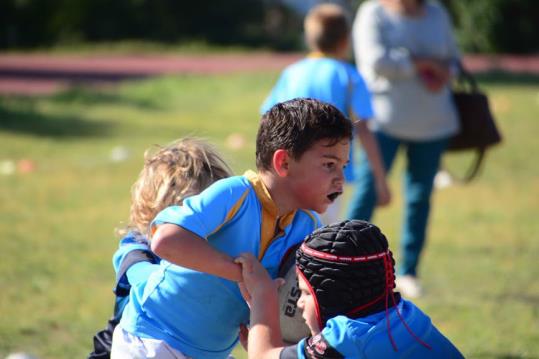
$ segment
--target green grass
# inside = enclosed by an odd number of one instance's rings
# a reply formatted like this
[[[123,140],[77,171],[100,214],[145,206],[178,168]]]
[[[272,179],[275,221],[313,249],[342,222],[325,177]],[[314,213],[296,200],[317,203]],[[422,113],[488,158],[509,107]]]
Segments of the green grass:
[[[47,358],[81,358],[89,353],[93,332],[103,327],[112,309],[113,296],[111,290],[114,278],[110,258],[118,243],[112,231],[128,218],[129,190],[142,166],[142,154],[151,144],[163,144],[185,135],[203,136],[215,144],[237,173],[254,167],[254,141],[258,120],[258,107],[275,79],[276,73],[170,77],[127,83],[115,89],[95,90],[79,88],[50,97],[28,99],[11,97],[0,98],[0,161],[30,159],[37,165],[34,172],[0,176],[0,235],[2,246],[0,268],[0,358],[10,352],[23,350]],[[429,238],[421,270],[428,295],[415,302],[430,315],[437,326],[470,358],[534,358],[539,352],[539,220],[539,167],[534,156],[539,153],[538,134],[539,87],[537,81],[482,78],[483,87],[489,92],[505,143],[489,151],[481,176],[470,185],[446,188],[435,193]],[[395,200],[389,208],[378,212],[375,221],[387,234],[398,258],[398,232],[401,210],[399,160],[391,179]],[[237,151],[226,146],[226,137],[237,132],[247,138],[247,146]],[[466,155],[448,155],[444,162],[453,169],[462,170],[469,159]],[[131,155],[125,162],[111,162],[110,153],[117,146],[125,147]]]
[[[80,42],[75,40],[73,41],[61,42],[52,46],[36,47],[30,49],[22,48],[7,49],[7,53],[26,53],[69,54],[83,55],[87,54],[92,55],[111,55],[134,54],[138,55],[173,54],[204,54],[243,53],[257,51],[269,51],[270,49],[266,47],[252,47],[237,45],[236,46],[211,44],[202,40],[199,41],[195,40],[172,43],[168,43],[155,41],[133,40],[89,42]]]

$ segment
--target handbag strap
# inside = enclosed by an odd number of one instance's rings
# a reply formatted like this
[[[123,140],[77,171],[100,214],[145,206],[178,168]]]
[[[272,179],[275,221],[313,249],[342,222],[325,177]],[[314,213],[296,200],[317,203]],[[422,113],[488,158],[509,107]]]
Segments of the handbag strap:
[[[475,158],[469,167],[464,176],[460,178],[456,176],[450,171],[446,169],[446,170],[454,181],[464,184],[471,182],[478,174],[485,156],[486,148],[482,147],[476,150]],[[456,84],[463,87],[467,87],[469,92],[474,93],[479,92],[479,88],[476,80],[472,74],[463,66],[462,60],[457,62],[458,75],[456,79]]]
[[[475,157],[472,163],[467,170],[465,175],[459,178],[453,174],[454,173],[446,168],[445,167],[445,171],[449,173],[453,181],[463,184],[466,184],[472,181],[472,179],[476,177],[479,172],[485,156],[486,150],[485,148],[478,148],[475,153]]]
[[[456,79],[456,84],[460,86],[466,87],[467,86],[469,87],[469,91],[473,93],[479,92],[479,88],[476,80],[474,76],[467,70],[466,69],[463,64],[462,61],[458,61],[457,64],[458,75]]]

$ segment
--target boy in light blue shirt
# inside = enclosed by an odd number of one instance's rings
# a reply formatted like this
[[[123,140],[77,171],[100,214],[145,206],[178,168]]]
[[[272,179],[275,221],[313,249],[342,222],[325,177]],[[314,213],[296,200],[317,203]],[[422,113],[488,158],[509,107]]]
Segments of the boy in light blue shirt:
[[[261,107],[263,113],[276,103],[296,98],[314,98],[332,104],[348,116],[354,123],[359,140],[375,173],[378,205],[387,205],[391,199],[384,169],[375,139],[367,126],[367,122],[373,115],[370,94],[361,76],[353,66],[345,60],[348,55],[350,40],[350,27],[343,9],[335,4],[323,4],[315,7],[306,15],[304,26],[306,42],[311,52],[307,57],[285,68],[268,96]],[[339,220],[340,205],[336,202],[323,216],[325,221],[329,223]],[[345,170],[346,182],[354,183],[354,146],[350,147],[350,163]]]
[[[298,99],[278,104],[263,115],[259,128],[256,145],[257,172],[249,171],[244,175],[232,177],[218,181],[199,194],[186,199],[181,206],[170,207],[159,213],[150,226],[152,250],[161,258],[160,268],[151,274],[145,285],[134,286],[120,324],[114,332],[112,358],[152,355],[162,358],[226,358],[237,343],[240,325],[248,323],[249,310],[236,284],[242,280],[241,267],[232,260],[245,251],[257,257],[272,276],[276,277],[279,264],[288,249],[321,225],[315,212],[322,213],[342,193],[344,180],[343,170],[348,161],[348,154],[352,132],[351,124],[338,109],[331,105],[314,100]]]

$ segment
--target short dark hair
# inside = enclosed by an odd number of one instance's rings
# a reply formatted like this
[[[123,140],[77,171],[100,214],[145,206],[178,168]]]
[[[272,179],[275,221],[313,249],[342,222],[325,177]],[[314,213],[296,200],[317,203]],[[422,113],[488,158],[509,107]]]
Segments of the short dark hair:
[[[305,40],[311,50],[326,52],[332,52],[336,51],[341,41],[350,37],[350,25],[344,9],[339,5],[331,3],[326,3],[315,6],[310,10],[305,18],[304,23]]]
[[[331,145],[338,143],[342,139],[352,139],[352,123],[333,105],[313,99],[305,98],[299,98],[276,104],[263,115],[260,123],[256,141],[256,165],[259,170],[271,170],[273,154],[279,149],[285,149],[293,159],[297,160],[317,142],[323,139],[331,140]]]

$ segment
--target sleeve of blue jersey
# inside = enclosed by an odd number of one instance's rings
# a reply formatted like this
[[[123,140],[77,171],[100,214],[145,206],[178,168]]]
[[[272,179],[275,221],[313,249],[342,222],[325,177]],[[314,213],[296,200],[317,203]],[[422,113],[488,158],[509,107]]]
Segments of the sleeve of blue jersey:
[[[206,238],[217,229],[224,224],[230,211],[245,192],[251,188],[246,185],[246,180],[241,176],[237,176],[221,180],[215,183],[199,194],[189,197],[184,201],[182,206],[174,206],[166,208],[160,212],[152,222],[150,226],[152,230],[157,226],[164,223],[176,224],[192,232],[202,238]]]
[[[322,331],[322,335],[330,346],[346,357],[360,357],[361,354],[358,350],[363,347],[361,343],[361,338],[373,327],[367,323],[364,325],[359,325],[358,323],[352,328],[349,327],[350,322],[345,316],[337,316],[327,321],[326,325]]]
[[[363,120],[368,120],[374,116],[371,99],[371,95],[363,79],[354,67],[353,71],[352,86],[352,110],[356,116]]]
[[[286,88],[287,78],[287,68],[282,73],[268,96],[263,103],[260,109],[260,114],[264,114],[272,107],[276,104],[284,101],[288,99],[287,86]]]
[[[126,255],[130,252],[134,250],[150,251],[149,244],[142,242],[144,241],[136,240],[135,237],[130,233],[125,236],[120,240],[118,248],[113,255],[112,260],[113,267],[116,274],[117,274],[120,267]]]

